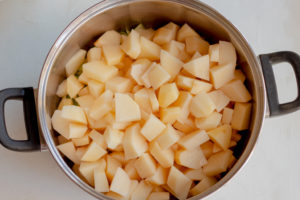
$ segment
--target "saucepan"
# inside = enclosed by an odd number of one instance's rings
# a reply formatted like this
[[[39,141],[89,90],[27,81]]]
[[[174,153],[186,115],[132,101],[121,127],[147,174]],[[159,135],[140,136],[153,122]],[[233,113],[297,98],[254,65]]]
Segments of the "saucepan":
[[[234,176],[245,164],[254,148],[262,127],[264,119],[268,116],[272,117],[293,112],[300,108],[300,58],[297,53],[286,51],[265,54],[257,56],[241,33],[226,19],[214,9],[196,0],[105,0],[88,9],[71,22],[56,40],[49,52],[40,75],[39,85],[36,90],[31,87],[21,88],[10,88],[0,91],[0,143],[8,149],[21,152],[30,151],[39,151],[48,149],[59,166],[71,180],[88,193],[99,199],[111,199],[97,192],[91,187],[80,179],[71,169],[56,148],[55,132],[51,126],[51,117],[58,104],[59,98],[55,95],[58,85],[65,77],[64,66],[72,55],[81,48],[88,48],[99,35],[107,30],[114,29],[119,30],[141,23],[149,27],[158,27],[171,21],[181,25],[187,23],[212,42],[215,43],[221,40],[231,41],[236,48],[238,56],[238,63],[247,78],[246,84],[253,97],[253,103],[250,130],[244,132],[242,139],[238,144],[235,153],[238,160],[229,172],[216,184],[204,192],[189,199],[200,199],[208,196],[231,180]],[[288,62],[293,67],[298,85],[298,96],[294,101],[282,104],[279,103],[276,85],[272,65],[281,62]],[[23,101],[26,128],[28,139],[21,141],[12,140],[8,135],[5,123],[4,110],[4,102],[11,99],[19,99]]]

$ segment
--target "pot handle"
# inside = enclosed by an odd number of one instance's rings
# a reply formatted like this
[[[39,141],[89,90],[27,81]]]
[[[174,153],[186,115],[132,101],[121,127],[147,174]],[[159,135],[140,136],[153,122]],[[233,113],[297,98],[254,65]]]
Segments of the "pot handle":
[[[297,53],[289,51],[282,51],[280,52],[276,52],[268,54],[263,54],[259,56],[261,63],[266,86],[266,90],[268,98],[268,103],[271,117],[289,113],[298,110],[300,107],[300,57]],[[286,103],[280,104],[279,102],[275,79],[272,66],[274,64],[280,63],[283,62],[288,62],[292,67],[294,71],[296,78],[297,83],[298,95],[294,101]]]
[[[0,143],[8,149],[16,151],[31,151],[40,150],[40,138],[39,134],[38,127],[37,117],[35,104],[34,91],[32,87],[26,88],[10,88],[0,91]],[[26,130],[28,138],[27,140],[14,140],[8,136],[5,120],[5,112],[4,108],[6,100],[23,100],[23,107],[25,122]]]

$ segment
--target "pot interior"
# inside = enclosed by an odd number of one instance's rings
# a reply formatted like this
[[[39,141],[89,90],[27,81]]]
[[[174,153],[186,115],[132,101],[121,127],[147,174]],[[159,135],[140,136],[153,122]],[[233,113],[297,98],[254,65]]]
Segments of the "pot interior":
[[[98,194],[90,187],[82,181],[68,168],[55,148],[56,141],[54,137],[56,134],[51,127],[50,119],[54,111],[58,106],[59,98],[55,95],[58,84],[65,78],[65,72],[64,67],[69,58],[80,48],[89,49],[95,40],[104,32],[111,29],[120,30],[143,23],[145,27],[152,27],[157,28],[171,21],[180,25],[187,23],[195,29],[202,36],[211,43],[216,43],[220,40],[230,41],[236,46],[238,57],[238,67],[241,68],[247,77],[246,84],[253,97],[252,119],[249,131],[242,132],[242,139],[238,144],[235,153],[238,160],[234,167],[215,185],[205,192],[193,198],[197,199],[206,196],[221,186],[231,178],[246,161],[254,146],[264,117],[265,107],[265,102],[264,83],[258,62],[250,47],[242,36],[230,23],[214,10],[197,1],[172,0],[162,1],[155,0],[147,1],[138,1],[120,0],[118,1],[105,1],[96,5],[85,12],[72,22],[60,36],[50,51],[45,63],[41,76],[39,90],[39,114],[41,126],[45,139],[52,154],[59,164],[70,178],[87,191],[98,198],[103,199],[103,195]]]

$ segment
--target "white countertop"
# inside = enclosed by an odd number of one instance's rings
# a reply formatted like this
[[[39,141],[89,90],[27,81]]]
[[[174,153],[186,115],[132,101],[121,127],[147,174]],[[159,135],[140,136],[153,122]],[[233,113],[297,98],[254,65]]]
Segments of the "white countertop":
[[[52,44],[63,29],[71,20],[99,0],[0,0],[0,89],[11,87],[37,86],[39,75],[46,55]],[[300,199],[300,131],[300,111],[292,114],[272,119],[266,119],[259,140],[251,158],[242,170],[227,184],[212,195],[209,199],[233,200],[232,199],[257,200],[274,199]],[[238,1],[230,0],[203,0],[230,20],[245,36],[257,54],[266,53],[282,50],[291,50],[300,53],[300,28],[299,24],[300,16],[299,10],[300,6],[300,0],[242,0]],[[9,151],[0,145],[0,199],[15,200],[36,200],[40,199],[47,200],[94,200],[91,196],[83,191],[66,177],[52,158],[49,152],[21,153]],[[280,99],[284,101],[293,99],[296,95],[295,79],[288,65],[281,65],[276,71],[279,83]],[[24,137],[24,125],[21,111],[22,107],[21,103],[9,102],[7,109],[7,121],[9,130],[14,137],[20,138]]]

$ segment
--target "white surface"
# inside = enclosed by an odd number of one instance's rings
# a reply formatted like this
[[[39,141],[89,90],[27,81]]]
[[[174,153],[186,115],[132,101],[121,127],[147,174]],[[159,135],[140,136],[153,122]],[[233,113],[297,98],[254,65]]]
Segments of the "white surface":
[[[48,51],[58,35],[71,20],[83,11],[98,1],[94,0],[0,0],[0,85],[0,89],[10,87],[37,86],[40,71]],[[300,144],[300,122],[300,111],[292,114],[272,119],[266,119],[256,148],[246,166],[227,184],[208,199],[243,199],[247,200],[284,199],[300,199]],[[300,42],[299,14],[300,0],[242,0],[238,1],[230,0],[204,0],[210,5],[227,17],[245,36],[257,54],[283,50],[291,50],[300,53]],[[20,153],[9,151],[0,146],[0,199],[17,200],[35,200],[39,199],[48,200],[59,199],[70,200],[92,200],[95,199],[83,191],[68,179],[56,164],[49,153]],[[296,97],[294,77],[290,70],[285,69],[289,65],[283,65],[275,71],[280,82],[279,87],[282,102]],[[7,120],[9,125],[9,129],[15,137],[21,138],[24,134],[24,127],[21,114],[21,104],[9,103]]]

